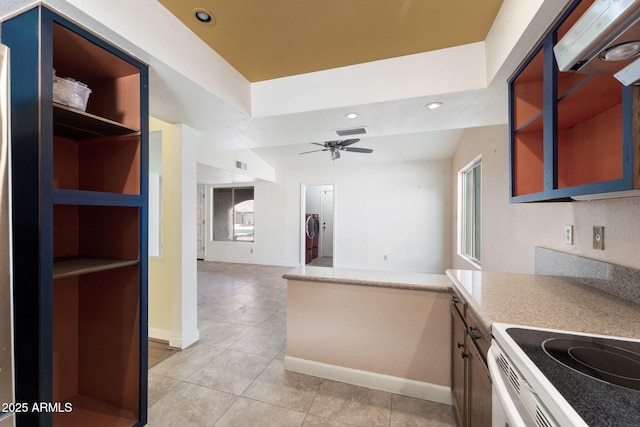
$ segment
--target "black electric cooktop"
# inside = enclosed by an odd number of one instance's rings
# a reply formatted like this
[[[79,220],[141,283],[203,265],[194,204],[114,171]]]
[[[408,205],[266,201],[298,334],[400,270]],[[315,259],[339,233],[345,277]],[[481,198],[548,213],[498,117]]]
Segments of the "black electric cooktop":
[[[589,426],[640,426],[640,343],[637,342],[567,333],[511,327],[505,330],[549,381]]]

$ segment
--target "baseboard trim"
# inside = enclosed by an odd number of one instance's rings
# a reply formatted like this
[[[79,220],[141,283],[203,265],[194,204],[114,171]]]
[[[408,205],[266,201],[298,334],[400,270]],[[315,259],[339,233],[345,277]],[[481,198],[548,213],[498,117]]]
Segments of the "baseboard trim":
[[[152,328],[148,328],[148,337],[152,339],[158,340],[164,342],[169,343],[171,339],[171,332],[169,331]]]
[[[169,344],[171,347],[178,348],[183,350],[195,343],[199,340],[199,330],[195,328],[195,330],[188,334],[180,338],[173,337],[169,340]]]
[[[374,389],[449,405],[452,405],[451,391],[449,387],[371,372],[333,365],[323,363],[289,356],[285,356],[284,363],[285,369],[291,371]]]
[[[167,342],[169,346],[175,348],[183,350],[188,347],[195,343],[199,340],[199,330],[197,329],[183,337],[179,338],[177,337],[173,337],[170,331],[167,331],[153,328],[149,328],[148,333],[148,337],[152,339]]]

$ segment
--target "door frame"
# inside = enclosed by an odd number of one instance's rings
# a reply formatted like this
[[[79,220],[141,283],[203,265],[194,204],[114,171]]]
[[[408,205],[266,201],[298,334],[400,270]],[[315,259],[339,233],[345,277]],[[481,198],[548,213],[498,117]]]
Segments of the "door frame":
[[[336,243],[338,224],[338,206],[337,197],[338,187],[336,181],[331,181],[327,182],[310,182],[308,183],[302,182],[300,188],[300,216],[299,239],[299,261],[301,266],[306,265],[305,258],[305,225],[306,203],[306,193],[307,187],[332,186],[333,188],[333,268],[336,268],[336,260],[338,256],[338,249]]]

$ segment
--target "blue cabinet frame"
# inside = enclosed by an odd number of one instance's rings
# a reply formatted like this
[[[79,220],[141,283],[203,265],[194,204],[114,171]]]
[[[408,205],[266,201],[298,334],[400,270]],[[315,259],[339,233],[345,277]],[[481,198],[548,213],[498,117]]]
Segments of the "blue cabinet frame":
[[[620,85],[622,96],[622,177],[618,179],[560,188],[558,184],[559,169],[558,156],[558,68],[552,50],[557,41],[557,30],[564,21],[579,4],[581,0],[576,0],[551,28],[541,41],[509,80],[509,136],[510,182],[509,193],[510,203],[544,201],[570,201],[572,197],[633,190],[639,186],[634,180],[634,173],[638,165],[634,163],[634,98],[638,98],[637,87]],[[527,67],[540,50],[543,49],[543,148],[544,188],[541,192],[519,195],[515,194],[516,165],[515,154],[515,105],[514,82]]]
[[[147,384],[148,294],[147,279],[148,115],[148,67],[77,25],[42,6],[37,6],[4,22],[2,26],[2,42],[11,48],[11,147],[13,238],[15,366],[15,382],[16,402],[53,402],[53,272],[53,213],[55,205],[131,207],[139,209],[138,307],[139,339],[139,397],[138,420],[132,420],[132,425],[139,426],[146,424],[147,414]],[[53,25],[62,26],[138,69],[140,81],[140,192],[135,195],[53,188],[53,95]],[[17,426],[53,426],[53,413],[28,411],[16,414]]]

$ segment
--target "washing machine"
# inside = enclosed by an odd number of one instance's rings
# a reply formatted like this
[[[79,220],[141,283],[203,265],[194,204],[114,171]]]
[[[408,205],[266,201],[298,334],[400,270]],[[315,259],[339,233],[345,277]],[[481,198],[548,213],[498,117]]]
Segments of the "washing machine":
[[[313,244],[315,235],[315,231],[314,220],[312,214],[308,213],[305,216],[305,263],[307,264],[311,262],[313,258]]]
[[[313,214],[311,215],[313,227],[312,248],[312,259],[318,258],[319,253],[319,247],[320,225],[319,214]]]

